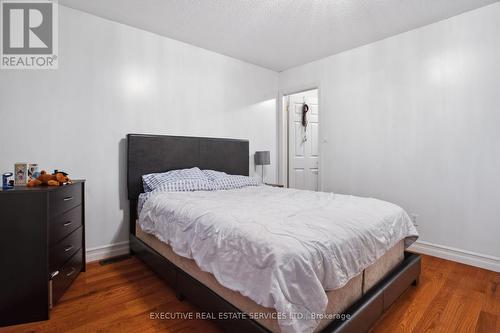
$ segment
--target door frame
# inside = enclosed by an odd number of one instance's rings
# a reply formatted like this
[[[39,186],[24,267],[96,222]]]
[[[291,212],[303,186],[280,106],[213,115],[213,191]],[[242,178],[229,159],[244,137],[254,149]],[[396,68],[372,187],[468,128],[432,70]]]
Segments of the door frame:
[[[287,105],[284,102],[285,97],[310,90],[317,90],[318,94],[318,120],[319,124],[318,129],[318,142],[319,146],[318,169],[318,190],[323,191],[322,180],[322,158],[323,154],[322,119],[323,104],[321,92],[321,85],[318,83],[313,83],[292,88],[280,90],[278,96],[278,135],[278,183],[283,185],[288,188],[289,184],[288,176],[289,170],[289,138],[288,127],[289,115],[286,110]]]

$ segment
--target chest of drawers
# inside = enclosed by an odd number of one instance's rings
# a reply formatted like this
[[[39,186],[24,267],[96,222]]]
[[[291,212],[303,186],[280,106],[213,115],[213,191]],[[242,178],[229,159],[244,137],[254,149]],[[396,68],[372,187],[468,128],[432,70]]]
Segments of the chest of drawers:
[[[68,185],[57,187],[18,187],[8,190],[0,190],[0,326],[48,319],[50,308],[58,301],[80,272],[85,270],[85,218],[84,181],[80,180]]]

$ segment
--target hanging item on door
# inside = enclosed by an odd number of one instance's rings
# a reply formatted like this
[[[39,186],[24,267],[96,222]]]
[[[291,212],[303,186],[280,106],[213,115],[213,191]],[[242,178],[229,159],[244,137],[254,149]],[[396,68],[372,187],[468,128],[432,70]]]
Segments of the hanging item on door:
[[[303,143],[307,141],[307,132],[306,134],[307,128],[307,123],[308,125],[307,118],[307,112],[309,111],[309,107],[304,101],[302,108],[302,118],[303,134],[302,141]]]

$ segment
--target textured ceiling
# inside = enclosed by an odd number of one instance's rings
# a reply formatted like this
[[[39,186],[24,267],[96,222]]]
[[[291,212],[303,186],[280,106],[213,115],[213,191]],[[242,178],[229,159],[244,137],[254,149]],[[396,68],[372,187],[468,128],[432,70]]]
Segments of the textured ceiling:
[[[87,12],[112,20],[172,38],[274,70],[280,71],[410,30],[492,3],[498,0],[59,0],[60,4]]]

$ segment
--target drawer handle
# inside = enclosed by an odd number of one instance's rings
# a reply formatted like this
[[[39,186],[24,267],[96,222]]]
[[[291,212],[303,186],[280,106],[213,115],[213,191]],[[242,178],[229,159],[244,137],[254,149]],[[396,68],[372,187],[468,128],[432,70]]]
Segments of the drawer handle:
[[[70,226],[72,223],[72,221],[69,221],[65,223],[64,222],[63,226],[66,227]]]
[[[76,271],[77,270],[73,267],[71,267],[71,272],[67,273],[66,276],[69,277],[75,273]]]
[[[67,252],[73,249],[73,247],[74,246],[70,245],[66,247],[64,251]]]
[[[62,200],[65,201],[69,201],[73,200],[73,198],[71,195],[70,197],[66,197]]]

